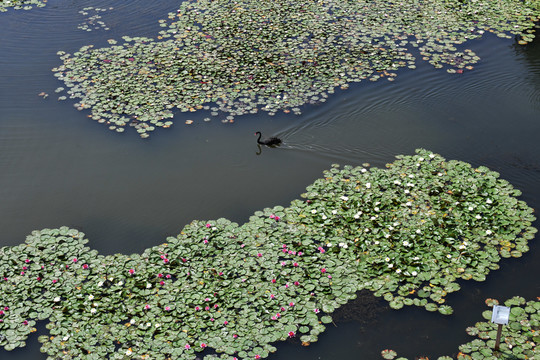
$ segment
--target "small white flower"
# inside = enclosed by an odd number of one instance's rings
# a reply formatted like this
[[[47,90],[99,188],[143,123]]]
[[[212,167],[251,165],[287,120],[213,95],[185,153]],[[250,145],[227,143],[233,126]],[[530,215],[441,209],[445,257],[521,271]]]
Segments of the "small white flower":
[[[466,245],[462,244],[459,246],[459,250],[460,248],[461,250],[466,248]]]
[[[94,298],[94,296],[93,295],[89,295],[88,298],[89,300],[93,300]]]
[[[407,176],[410,178],[414,178],[414,174],[411,174]]]
[[[393,264],[388,264],[388,268],[393,268]]]
[[[100,287],[103,285],[103,281],[99,281],[101,282],[98,282],[97,286]]]
[[[357,212],[354,216],[355,219],[361,218],[359,217],[362,215],[362,211]]]
[[[468,209],[470,211],[471,211],[475,209],[471,206],[469,206]]]
[[[389,262],[390,260],[389,256],[388,258],[387,256],[385,259],[386,262]]]
[[[481,215],[476,215],[475,218],[477,219],[481,219],[482,218]]]
[[[368,232],[371,230],[369,228],[365,228],[364,231],[364,232]]]
[[[436,156],[432,153],[430,154],[429,155],[430,159],[432,159]]]
[[[159,328],[161,325],[158,323],[156,323],[155,326],[155,328]]]
[[[385,233],[385,238],[389,238],[391,235],[387,233],[386,235]]]
[[[368,190],[371,186],[371,182],[370,184],[369,182],[365,184],[366,188],[368,188]]]
[[[344,249],[348,248],[348,245],[346,244],[345,243],[343,247]]]
[[[405,189],[404,192],[405,194],[409,194],[411,192],[407,189]]]
[[[418,258],[417,256],[412,259],[416,261],[419,260],[419,256]]]
[[[349,198],[346,196],[341,196],[341,198],[343,201],[347,201]]]
[[[490,230],[486,230],[486,235],[491,235],[492,233],[492,231]]]
[[[407,247],[411,245],[410,244],[408,241],[403,241],[403,245]]]
[[[416,166],[419,167],[420,165],[420,163],[416,163]]]
[[[396,273],[400,274],[401,273],[401,269],[396,269]]]
[[[327,216],[323,214],[322,217],[323,220],[326,220],[327,218]]]
[[[421,234],[421,230],[419,229],[417,229],[416,232],[417,234]]]
[[[55,297],[53,301],[56,302],[58,302],[62,299],[59,297]]]
[[[331,243],[327,243],[326,245],[327,247],[331,247],[334,245]]]
[[[145,326],[150,327],[151,325],[151,323],[149,322],[145,324],[147,325]]]
[[[401,185],[401,182],[399,180],[395,180],[394,183],[394,184],[399,185]]]
[[[438,176],[442,176],[444,175],[440,172],[438,172],[437,174]]]
[[[447,258],[451,259],[450,258],[452,257],[451,254],[447,254]]]
[[[369,219],[372,220],[376,220],[377,217],[375,216],[373,216]]]
[[[380,242],[378,241],[374,241],[375,246],[376,245],[380,244]]]
[[[317,211],[318,210],[314,209],[312,210],[311,211],[312,215],[313,214],[317,213]]]
[[[97,310],[94,308],[93,308],[89,311],[93,314],[95,314]]]
[[[394,221],[393,226],[398,226],[399,224],[399,222],[395,222]]]
[[[418,273],[416,271],[412,271],[411,275],[414,276],[416,276]]]
[[[130,322],[131,325],[135,324],[135,320],[133,319],[131,319]]]
[[[394,227],[393,226],[389,226],[388,230],[389,229],[390,230],[394,230]]]
[[[335,214],[333,215],[337,214],[337,210],[333,209],[335,210],[332,210],[332,214]]]
[[[122,286],[124,284],[123,281],[121,281],[117,283],[118,286]]]
[[[147,283],[146,286],[147,290],[148,289],[152,288],[152,284],[151,283]]]
[[[98,304],[94,302],[92,305],[95,307],[98,307]]]
[[[405,205],[410,207],[411,205],[412,207],[412,203],[410,202],[406,202],[406,204]]]
[[[375,207],[374,210],[375,212],[379,212],[381,210],[377,207]]]
[[[132,350],[130,349],[129,348],[126,352],[126,356],[127,354],[128,356],[132,354]]]
[[[422,161],[425,159],[422,157],[421,157],[417,160]]]
[[[407,182],[407,186],[409,187],[413,187],[416,185],[414,184],[409,182],[408,184]]]
[[[487,204],[492,204],[492,200],[488,199],[486,201]]]
[[[345,243],[341,242],[339,243],[339,247],[344,247]]]
[[[67,335],[63,337],[63,341],[67,341],[70,337],[70,335]]]
[[[368,171],[364,168],[362,168],[361,171],[363,173],[364,173]]]

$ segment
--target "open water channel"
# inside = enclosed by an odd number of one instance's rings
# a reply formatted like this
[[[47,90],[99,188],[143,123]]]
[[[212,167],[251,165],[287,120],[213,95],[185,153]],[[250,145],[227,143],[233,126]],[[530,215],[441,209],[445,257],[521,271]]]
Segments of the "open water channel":
[[[32,230],[66,225],[84,231],[90,240],[89,245],[104,254],[141,252],[176,234],[190,221],[224,217],[243,224],[255,210],[278,205],[286,206],[333,163],[357,165],[367,162],[377,167],[393,161],[395,154],[412,154],[416,148],[427,148],[448,158],[490,167],[523,192],[522,198],[533,208],[540,209],[540,42],[525,46],[492,36],[466,44],[482,58],[473,71],[452,75],[419,61],[417,70],[401,71],[395,81],[363,82],[331,95],[325,103],[303,106],[301,116],[280,113],[273,117],[263,114],[238,116],[233,124],[202,120],[207,114],[178,113],[172,128],[155,132],[149,139],[143,140],[130,130],[120,135],[87,118],[87,112],[74,109],[71,100],[57,102],[54,89],[62,85],[50,70],[61,63],[56,54],[58,50],[72,52],[87,44],[106,46],[106,39],[129,36],[154,36],[160,29],[157,21],[178,7],[177,1],[49,1],[46,8],[0,13],[0,246],[20,244]],[[365,297],[366,306],[350,307],[361,320],[339,321],[307,348],[297,343],[282,343],[270,360],[378,359],[383,348],[395,349],[401,357],[456,355],[458,345],[470,340],[464,329],[480,320],[486,297],[503,300],[516,294],[531,300],[540,295],[540,243],[532,239],[530,251],[521,258],[501,261],[501,269],[490,274],[484,283],[461,282],[462,290],[448,297],[448,303],[456,309],[453,315],[445,316],[414,307],[391,311],[381,299]],[[101,19],[111,30],[84,31],[76,28],[89,20],[78,12],[88,6],[114,9],[101,13]],[[25,348],[8,353],[0,349],[1,360],[44,359],[34,333]],[[259,156],[254,134],[258,129],[265,135],[279,135],[285,143],[278,149],[263,148]],[[46,99],[37,96],[42,90],[51,95]]]

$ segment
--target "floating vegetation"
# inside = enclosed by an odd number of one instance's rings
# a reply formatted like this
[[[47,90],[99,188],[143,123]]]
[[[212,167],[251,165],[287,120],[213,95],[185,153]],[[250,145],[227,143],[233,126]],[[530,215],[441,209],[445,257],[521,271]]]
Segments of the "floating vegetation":
[[[0,248],[0,291],[2,295],[0,321],[0,345],[9,350],[24,346],[27,335],[35,330],[35,321],[48,319],[49,335],[39,336],[43,352],[54,358],[101,359],[105,358],[192,359],[197,357],[231,359],[261,359],[277,349],[271,344],[296,336],[306,345],[314,342],[332,320],[331,314],[356,296],[357,291],[365,289],[385,298],[396,310],[406,305],[424,306],[428,310],[450,315],[452,308],[444,303],[446,294],[459,290],[458,279],[483,281],[490,270],[497,269],[501,257],[519,256],[528,250],[527,243],[534,235],[532,209],[516,198],[521,193],[486,167],[473,168],[467,163],[447,160],[426,150],[418,150],[415,156],[401,156],[385,169],[345,166],[342,170],[335,166],[307,188],[304,200],[294,200],[288,208],[280,206],[256,212],[242,227],[223,218],[213,221],[193,221],[176,237],[169,237],[166,243],[146,250],[143,254],[103,256],[83,245],[87,242],[83,233],[66,227],[32,232],[23,245]]]
[[[494,350],[495,346],[498,325],[490,321],[492,314],[492,310],[483,311],[483,316],[488,322],[479,322],[472,326],[466,329],[467,334],[478,338],[470,342],[459,346],[460,351],[456,358],[460,360],[483,359],[537,359],[540,355],[540,313],[540,297],[536,300],[526,301],[523,297],[516,296],[504,302],[504,305],[511,308],[509,321],[508,325],[503,326],[500,345],[498,352]],[[384,350],[380,353],[384,359],[394,359],[398,354],[392,350]],[[486,304],[491,307],[499,301],[492,299],[487,299]],[[441,356],[437,360],[450,360],[454,358],[449,356]],[[400,357],[396,360],[408,360],[404,357]]]
[[[29,10],[34,7],[45,7],[47,0],[0,0],[0,12],[6,12],[9,7],[16,10],[24,9],[22,10]]]
[[[123,127],[135,119],[137,132],[143,135],[165,124],[164,119],[172,118],[174,108],[184,112],[198,111],[208,104],[216,105],[212,115],[226,114],[233,116],[264,111],[271,115],[279,111],[299,113],[301,105],[321,102],[338,87],[346,89],[350,83],[366,80],[395,79],[397,69],[415,68],[417,55],[437,68],[445,68],[452,73],[462,73],[472,68],[480,59],[472,50],[460,48],[464,42],[481,37],[484,32],[492,32],[502,37],[520,36],[523,42],[532,41],[535,22],[540,12],[530,2],[518,0],[496,1],[431,0],[419,2],[414,0],[396,1],[280,1],[266,2],[249,0],[183,1],[178,12],[169,14],[168,20],[159,20],[163,29],[155,39],[123,36],[123,42],[100,49],[89,45],[72,54],[61,53],[62,65],[54,69],[55,75],[67,85],[70,97],[79,100],[74,106],[81,110],[90,108],[94,119],[104,119],[107,125]]]
[[[108,9],[96,7],[87,7],[78,12],[85,17],[84,22],[80,23],[77,28],[81,30],[88,31],[103,29],[104,30],[109,30],[109,28],[102,20],[100,13],[113,9],[113,7],[108,8]]]

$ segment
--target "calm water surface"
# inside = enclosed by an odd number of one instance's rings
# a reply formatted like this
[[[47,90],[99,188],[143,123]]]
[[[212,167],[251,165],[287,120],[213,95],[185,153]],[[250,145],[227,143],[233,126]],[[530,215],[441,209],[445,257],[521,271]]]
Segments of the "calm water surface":
[[[223,124],[218,120],[202,122],[207,113],[177,114],[173,128],[155,132],[150,139],[142,140],[132,131],[116,135],[72,107],[72,101],[57,102],[54,89],[61,85],[49,70],[59,64],[57,50],[72,52],[87,44],[106,47],[108,39],[123,36],[153,36],[161,29],[156,21],[177,8],[177,1],[49,1],[46,8],[0,14],[0,246],[20,244],[32,230],[65,225],[85,231],[91,246],[103,254],[140,252],[176,234],[190,221],[223,217],[243,224],[255,210],[276,205],[287,205],[333,163],[358,165],[367,162],[381,167],[398,154],[410,154],[421,146],[447,157],[489,167],[523,191],[523,199],[533,208],[540,208],[540,43],[519,47],[512,41],[490,37],[467,45],[483,58],[474,71],[454,76],[421,63],[415,71],[402,71],[395,82],[365,82],[335,93],[324,104],[305,106],[301,116],[279,114],[273,117],[262,114],[238,117],[234,124]],[[284,342],[271,360],[358,359],[379,359],[381,349],[391,348],[406,357],[450,355],[457,353],[457,345],[470,339],[463,329],[481,319],[486,297],[503,299],[518,294],[530,300],[540,295],[540,245],[533,241],[530,252],[520,259],[504,260],[484,283],[463,282],[461,291],[448,297],[448,303],[455,308],[455,314],[447,317],[411,307],[398,311],[388,309],[383,301],[368,298],[363,321],[338,322],[319,337],[319,342],[307,347]],[[78,11],[87,6],[114,8],[100,14],[111,30],[80,31],[76,26],[86,20]],[[34,333],[25,349],[8,353],[0,349],[0,359],[44,359]],[[253,134],[257,129],[268,135],[279,135],[286,142],[281,148],[258,151]],[[43,90],[51,95],[44,100],[36,95]],[[183,125],[186,119],[194,120],[193,125]]]

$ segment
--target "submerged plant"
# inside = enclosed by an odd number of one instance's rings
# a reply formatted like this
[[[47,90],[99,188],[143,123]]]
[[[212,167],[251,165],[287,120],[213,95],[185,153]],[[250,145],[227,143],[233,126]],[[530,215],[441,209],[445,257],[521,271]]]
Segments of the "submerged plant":
[[[366,289],[384,297],[395,310],[407,305],[423,306],[428,310],[449,314],[452,310],[445,302],[445,294],[459,290],[458,279],[483,281],[490,270],[498,268],[500,257],[520,256],[528,250],[527,241],[534,236],[532,209],[516,198],[521,193],[484,166],[475,169],[463,162],[447,160],[426,150],[418,150],[415,156],[401,156],[385,169],[358,167],[333,168],[307,188],[304,200],[295,200],[286,208],[280,206],[256,212],[242,227],[225,219],[192,222],[175,238],[170,236],[164,244],[147,249],[143,254],[103,256],[84,246],[87,241],[81,231],[65,228],[34,231],[22,245],[0,248],[0,290],[2,294],[0,320],[0,345],[9,350],[23,346],[36,321],[48,319],[49,336],[39,336],[43,351],[55,358],[100,359],[104,358],[195,359],[200,352],[206,358],[241,359],[265,358],[275,350],[274,343],[296,336],[305,344],[316,341],[318,336],[332,320],[331,313],[355,297],[358,290]]]
[[[480,59],[474,52],[461,46],[466,41],[482,37],[485,32],[492,32],[501,37],[520,36],[520,43],[531,42],[539,12],[534,3],[517,0],[493,1],[434,0],[426,1],[303,1],[204,0],[183,2],[177,13],[169,14],[169,20],[159,20],[163,29],[156,38],[123,36],[123,42],[111,41],[115,45],[98,49],[89,44],[73,54],[59,53],[63,64],[52,71],[67,85],[70,98],[78,100],[74,106],[80,110],[90,109],[92,119],[108,125],[111,130],[123,132],[126,125],[133,126],[142,137],[159,127],[171,127],[173,111],[192,112],[203,109],[216,116],[223,114],[222,122],[232,121],[234,116],[265,111],[272,115],[279,111],[300,113],[302,104],[324,102],[336,87],[344,89],[352,83],[364,80],[394,79],[400,68],[415,68],[418,55],[437,68],[446,68],[449,73],[461,73],[471,69]]]

